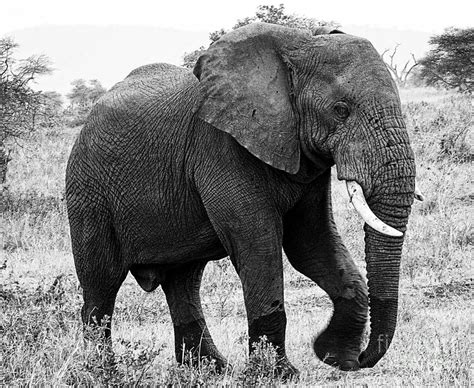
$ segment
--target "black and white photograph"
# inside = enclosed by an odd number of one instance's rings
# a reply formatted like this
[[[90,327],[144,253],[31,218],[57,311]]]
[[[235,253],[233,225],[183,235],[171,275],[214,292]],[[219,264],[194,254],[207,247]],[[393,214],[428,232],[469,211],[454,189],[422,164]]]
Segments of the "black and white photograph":
[[[0,386],[197,387],[471,387],[474,368],[472,336],[474,324],[473,264],[474,60],[474,5],[468,0],[375,1],[245,0],[234,1],[148,0],[4,0],[0,5],[0,359]]]

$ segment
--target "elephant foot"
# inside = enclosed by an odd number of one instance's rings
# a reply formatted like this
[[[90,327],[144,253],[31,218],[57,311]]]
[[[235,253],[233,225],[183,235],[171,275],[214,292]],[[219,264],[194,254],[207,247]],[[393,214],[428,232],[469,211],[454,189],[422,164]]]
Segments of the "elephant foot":
[[[275,371],[276,376],[277,376],[284,382],[297,379],[300,373],[298,369],[293,366],[289,360],[285,357],[282,357],[278,362]]]
[[[92,341],[85,338],[83,351],[85,356],[85,360],[84,365],[85,369],[91,373],[100,380],[108,381],[118,373],[118,367],[114,352],[113,352],[111,344],[109,341]]]
[[[196,320],[180,326],[175,326],[175,340],[176,358],[178,363],[188,365],[196,368],[200,368],[204,365],[209,365],[213,364],[216,372],[221,373],[231,367],[227,360],[225,359],[215,346],[207,328],[203,320]]]
[[[110,335],[110,329],[101,327],[94,325],[84,325],[84,340],[83,344],[84,354],[87,355],[88,362],[105,370],[112,370],[116,369],[116,364],[115,355],[112,346],[112,341]]]
[[[214,363],[215,372],[219,374],[226,373],[224,372],[228,371],[232,370],[233,366],[226,359],[207,356],[204,357],[204,358],[209,361],[209,362]],[[202,358],[201,356],[201,360],[203,359],[203,356]]]
[[[232,368],[231,364],[215,349],[211,347],[209,350],[207,346],[202,346],[197,348],[191,348],[191,349],[182,351],[178,354],[176,356],[178,363],[192,367],[198,369],[205,367],[209,367],[219,374],[224,372]]]
[[[341,297],[334,300],[334,313],[328,326],[318,337],[314,342],[313,347],[316,354],[319,359],[329,365],[337,367],[344,371],[351,371],[358,370],[360,366],[359,361],[359,356],[361,352],[362,339],[367,318],[367,304],[356,300],[354,297],[350,299]]]
[[[218,374],[223,373],[227,370],[231,369],[232,365],[224,358],[212,356],[201,352],[192,351],[192,350],[187,352],[184,356],[178,357],[178,363],[192,367],[198,369],[202,368],[204,366],[208,366],[212,369]]]
[[[313,347],[318,358],[325,363],[338,368],[344,371],[354,371],[359,369],[359,356],[360,352],[359,347],[359,341],[356,341],[356,345],[352,344],[343,343],[336,337],[325,330],[314,342]]]

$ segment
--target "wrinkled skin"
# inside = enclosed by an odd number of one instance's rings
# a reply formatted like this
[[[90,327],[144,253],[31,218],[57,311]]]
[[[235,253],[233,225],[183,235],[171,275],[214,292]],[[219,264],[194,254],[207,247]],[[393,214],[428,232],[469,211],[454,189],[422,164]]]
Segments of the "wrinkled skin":
[[[339,179],[358,181],[372,210],[385,223],[404,233],[414,194],[415,162],[401,113],[397,91],[381,59],[369,42],[358,37],[325,31],[316,36],[274,25],[254,24],[227,34],[200,56],[193,73],[168,64],[142,66],[110,90],[95,106],[71,153],[67,171],[67,200],[74,259],[84,298],[82,316],[85,325],[101,321],[106,314],[111,317],[117,292],[129,270],[146,292],[161,285],[166,295],[174,327],[177,360],[182,362],[183,346],[197,357],[214,358],[220,368],[227,362],[215,347],[205,323],[198,292],[205,263],[229,256],[242,282],[251,344],[264,335],[276,348],[280,357],[279,372],[285,376],[297,373],[284,353],[286,320],[283,290],[282,247],[292,265],[326,291],[335,306],[330,323],[314,342],[314,349],[320,360],[345,370],[374,366],[390,346],[396,324],[399,269],[403,237],[384,236],[366,225],[365,234],[368,288],[336,230],[331,207],[330,166],[336,164]],[[370,308],[372,330],[367,348],[362,352],[361,341]],[[110,339],[110,324],[105,336]]]

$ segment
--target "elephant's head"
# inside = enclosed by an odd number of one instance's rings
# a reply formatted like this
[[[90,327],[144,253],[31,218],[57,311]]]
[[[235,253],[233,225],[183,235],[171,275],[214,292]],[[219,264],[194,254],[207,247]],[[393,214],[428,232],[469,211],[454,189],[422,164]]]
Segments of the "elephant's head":
[[[361,367],[372,367],[384,355],[393,337],[397,316],[399,269],[403,238],[415,191],[415,169],[414,158],[403,119],[397,89],[381,57],[367,40],[334,31],[326,31],[314,36],[302,31],[269,24],[257,23],[231,32],[212,45],[198,60],[193,73],[200,79],[204,98],[200,105],[199,115],[207,122],[231,135],[254,155],[275,168],[294,174],[300,170],[301,154],[324,170],[335,163],[339,179],[345,180],[354,203],[365,220],[365,247],[369,288],[369,303],[371,314],[371,332],[369,344],[360,357]]]

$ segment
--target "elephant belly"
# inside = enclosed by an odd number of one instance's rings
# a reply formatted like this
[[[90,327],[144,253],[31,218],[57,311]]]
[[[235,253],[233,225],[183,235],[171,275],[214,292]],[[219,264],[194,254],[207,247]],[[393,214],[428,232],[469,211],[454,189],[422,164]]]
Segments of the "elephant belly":
[[[157,264],[161,265],[172,266],[196,260],[217,260],[227,256],[226,252],[212,226],[208,220],[204,220],[197,225],[189,223],[184,223],[180,225],[163,222],[159,222],[143,227],[139,227],[140,231],[130,242],[129,253],[129,264]]]
[[[129,266],[129,270],[143,290],[147,292],[153,291],[166,280],[168,271],[180,266],[184,266],[191,261],[201,261],[218,260],[228,255],[219,240],[213,229],[205,228],[195,234],[191,234],[186,238],[177,239],[173,241],[168,241],[169,245],[164,244],[154,248],[142,249],[138,255],[134,263]]]

